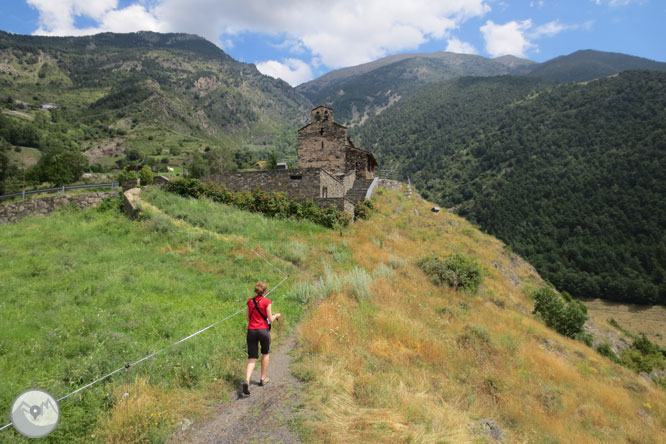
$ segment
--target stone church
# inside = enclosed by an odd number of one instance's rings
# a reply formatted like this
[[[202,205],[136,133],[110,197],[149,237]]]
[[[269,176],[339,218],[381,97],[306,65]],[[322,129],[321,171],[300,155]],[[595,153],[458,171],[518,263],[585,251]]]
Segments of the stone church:
[[[249,191],[257,188],[267,191],[283,192],[290,198],[300,200],[313,199],[320,207],[333,206],[340,210],[353,214],[356,203],[370,197],[377,185],[378,181],[374,174],[377,163],[372,153],[355,147],[347,135],[347,127],[334,122],[334,110],[325,106],[320,106],[311,110],[311,122],[298,131],[298,168],[267,170],[224,174],[213,178],[232,192]]]

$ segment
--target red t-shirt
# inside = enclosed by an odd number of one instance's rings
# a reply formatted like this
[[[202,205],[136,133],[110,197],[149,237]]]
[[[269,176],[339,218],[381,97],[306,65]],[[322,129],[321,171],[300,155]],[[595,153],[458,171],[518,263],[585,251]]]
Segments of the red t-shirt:
[[[253,329],[268,329],[269,327],[267,322],[255,307],[252,297],[247,302],[248,309],[251,314],[250,320],[249,321],[248,330]],[[272,303],[272,301],[262,296],[256,296],[257,305],[263,314],[268,315],[267,311],[267,307]]]

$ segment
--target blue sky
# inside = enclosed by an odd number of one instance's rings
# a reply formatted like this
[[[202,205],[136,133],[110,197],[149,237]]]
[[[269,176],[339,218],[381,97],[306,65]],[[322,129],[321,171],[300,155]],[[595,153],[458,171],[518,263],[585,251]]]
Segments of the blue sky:
[[[666,0],[300,0],[79,0],[0,0],[0,29],[17,34],[62,35],[84,35],[102,32],[129,32],[141,30],[194,33],[203,36],[219,46],[237,60],[256,64],[262,73],[282,78],[294,86],[334,69],[359,64],[397,53],[447,51],[471,53],[489,57],[511,54],[537,61],[543,61],[581,49],[592,49],[624,53],[666,62]]]

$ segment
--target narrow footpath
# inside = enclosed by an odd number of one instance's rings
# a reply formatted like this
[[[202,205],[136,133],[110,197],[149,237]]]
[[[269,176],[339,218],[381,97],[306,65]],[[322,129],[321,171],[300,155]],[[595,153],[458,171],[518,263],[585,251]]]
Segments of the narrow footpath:
[[[260,379],[260,360],[258,361],[251,381],[249,398],[242,396],[239,380],[236,390],[228,394],[230,402],[220,402],[215,408],[215,413],[200,423],[195,423],[174,433],[169,444],[300,444],[300,440],[287,426],[301,413],[301,396],[302,384],[290,373],[291,353],[296,344],[296,327],[291,333],[278,348],[272,348],[277,338],[274,331],[272,339],[269,368],[267,375],[271,380],[266,386],[260,387],[258,383]],[[171,219],[174,224],[196,231],[206,231],[221,238],[222,236],[199,227],[192,226],[185,221],[168,216],[158,208],[141,199],[139,189],[133,189],[124,194],[133,212],[146,207]]]
[[[229,444],[233,443],[246,444],[282,443],[291,444],[301,443],[297,436],[289,430],[288,424],[299,412],[301,383],[289,373],[289,367],[291,358],[290,353],[295,345],[295,334],[293,333],[278,349],[271,351],[271,358],[268,373],[271,382],[261,388],[258,384],[260,376],[259,361],[252,378],[249,397],[242,397],[240,386],[229,396],[232,401],[218,404],[214,418],[194,426],[185,432],[179,432],[172,437],[171,444]]]

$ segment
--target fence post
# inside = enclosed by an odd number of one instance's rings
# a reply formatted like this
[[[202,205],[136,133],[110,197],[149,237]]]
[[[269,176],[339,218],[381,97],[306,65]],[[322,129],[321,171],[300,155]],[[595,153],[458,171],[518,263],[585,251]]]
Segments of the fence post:
[[[23,189],[22,192],[22,201],[26,200],[25,199],[25,189]]]
[[[65,193],[65,187],[63,184],[61,192],[63,196]]]

